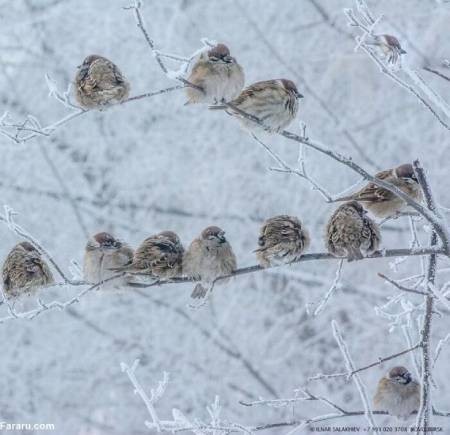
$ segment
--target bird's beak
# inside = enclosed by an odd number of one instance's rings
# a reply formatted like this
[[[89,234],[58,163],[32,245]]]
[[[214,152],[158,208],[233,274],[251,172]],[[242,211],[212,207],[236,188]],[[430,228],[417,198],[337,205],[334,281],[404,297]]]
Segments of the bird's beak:
[[[400,49],[400,54],[407,54],[407,51],[403,50],[405,49]]]
[[[297,92],[296,95],[297,98],[300,99],[304,98],[304,95],[300,94],[302,93]]]

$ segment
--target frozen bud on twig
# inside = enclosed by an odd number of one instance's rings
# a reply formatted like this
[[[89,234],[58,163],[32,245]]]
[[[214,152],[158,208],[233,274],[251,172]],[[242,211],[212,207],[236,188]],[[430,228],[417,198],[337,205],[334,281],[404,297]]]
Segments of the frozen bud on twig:
[[[194,298],[201,298],[205,297],[208,290],[211,289],[216,279],[222,276],[231,274],[237,267],[235,254],[225,236],[225,232],[220,228],[215,226],[211,226],[203,230],[201,234],[193,240],[186,252],[183,259],[183,273],[188,277],[201,280],[202,283],[196,286],[191,296]]]
[[[405,201],[390,191],[371,182],[353,194],[334,199],[333,201],[346,201],[355,200],[364,204],[364,207],[377,217],[382,218],[392,217],[406,211],[408,207]],[[387,169],[376,174],[375,177],[379,179],[394,185],[417,202],[422,201],[423,195],[412,165],[410,164],[404,164],[395,168]]]
[[[30,294],[39,287],[47,286],[55,283],[50,269],[47,264],[43,259],[39,251],[30,243],[25,241],[18,244],[11,250],[6,259],[3,266],[3,287],[6,297],[17,297],[23,294]]]
[[[297,100],[304,97],[299,92],[296,86],[291,80],[283,79],[277,79],[258,82],[251,85],[242,91],[238,97],[227,104],[215,106],[211,106],[210,109],[225,109],[230,114],[239,118],[242,124],[251,131],[258,131],[262,128],[271,132],[277,132],[282,130],[288,126],[295,118],[297,114],[299,105]],[[252,117],[256,120],[248,119]]]
[[[385,411],[399,419],[405,420],[411,417],[411,414],[419,409],[420,401],[420,384],[413,380],[411,374],[405,367],[398,366],[391,369],[385,376],[380,379],[374,398],[374,408]]]
[[[309,234],[297,217],[285,215],[279,215],[266,220],[260,230],[260,235],[258,240],[259,248],[255,251],[259,262],[262,267],[266,267],[296,261],[309,246],[310,242]]]
[[[103,57],[98,55],[89,55],[79,67],[75,79],[75,94],[78,102],[84,109],[101,109],[115,103],[125,100],[129,96],[130,85],[119,69],[114,63]]]
[[[189,83],[196,86],[186,86],[186,92],[188,99],[187,104],[198,103],[215,104],[229,101],[238,96],[245,84],[245,78],[243,69],[237,62],[235,58],[231,56],[229,48],[223,44],[218,44],[202,52],[194,64],[187,79]]]
[[[326,243],[328,251],[333,255],[337,257],[348,257],[348,261],[358,260],[364,258],[363,254],[369,254],[378,249],[381,239],[378,225],[371,219],[367,216],[367,212],[357,201],[352,201],[342,205],[333,213],[327,225],[326,232]]]

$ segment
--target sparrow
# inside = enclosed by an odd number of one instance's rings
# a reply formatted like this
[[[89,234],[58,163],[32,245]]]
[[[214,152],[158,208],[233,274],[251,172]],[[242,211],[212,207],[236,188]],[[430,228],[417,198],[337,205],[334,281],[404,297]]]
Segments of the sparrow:
[[[249,86],[241,92],[239,96],[229,102],[229,105],[225,104],[208,107],[211,109],[219,109],[226,110],[228,114],[235,116],[239,119],[243,126],[252,131],[263,129],[271,133],[281,131],[293,121],[298,111],[298,99],[303,98],[292,81],[285,79],[277,79],[257,82]],[[255,117],[263,123],[264,127],[249,119],[245,118],[240,111]]]
[[[374,221],[367,216],[367,212],[357,201],[351,201],[341,205],[332,215],[327,225],[326,232],[326,243],[329,253],[337,257],[347,257],[349,261],[358,260],[363,258],[363,254],[369,254],[378,249],[381,237],[378,226]]]
[[[83,273],[84,272],[84,280],[92,284],[96,284],[106,280],[119,274],[111,269],[116,268],[126,265],[131,262],[133,255],[133,250],[126,244],[117,239],[107,232],[100,232],[91,237],[88,241],[85,248]],[[115,289],[123,287],[127,284],[126,278],[122,277],[102,284],[102,289]]]
[[[388,190],[371,182],[356,193],[333,200],[336,201],[344,201],[355,200],[364,204],[365,208],[378,218],[392,217],[406,210],[407,206],[406,202]],[[374,176],[379,179],[392,184],[397,187],[413,199],[418,202],[422,201],[423,196],[421,187],[419,184],[411,164],[404,164],[395,168],[389,169],[378,173]]]
[[[129,94],[130,87],[129,83],[115,64],[103,57],[98,55],[89,55],[79,67],[75,79],[75,93],[76,99],[82,108],[87,109],[101,109],[115,103],[121,102],[127,98]]]
[[[403,420],[407,420],[413,412],[418,410],[420,405],[420,384],[412,379],[411,373],[404,367],[398,366],[391,369],[385,376],[380,379],[373,401],[375,409],[386,411],[391,415]]]
[[[220,228],[216,226],[210,226],[203,230],[199,236],[193,240],[183,257],[183,274],[191,278],[200,280],[202,282],[196,285],[191,295],[192,298],[196,299],[205,297],[209,289],[213,287],[215,280],[219,277],[231,274],[237,268],[236,257],[231,246],[225,237],[225,232]]]
[[[217,104],[221,102],[226,102],[238,96],[245,84],[245,77],[243,69],[237,62],[235,58],[231,56],[229,48],[223,44],[218,44],[207,51],[202,52],[193,66],[187,81],[192,84],[201,88],[203,91],[194,87],[187,87],[186,92],[188,100],[186,104],[198,103]]]
[[[395,64],[399,59],[402,54],[406,54],[406,51],[402,48],[398,39],[394,36],[386,34],[381,34],[379,35],[374,35],[366,39],[366,45],[372,45],[378,47],[383,54],[388,63]]]
[[[126,271],[132,274],[144,274],[159,279],[170,279],[182,275],[182,262],[184,249],[178,235],[171,231],[164,231],[146,238],[136,250],[132,260],[129,264],[114,270],[122,271]]]
[[[48,286],[54,283],[54,279],[51,270],[47,264],[42,258],[41,253],[30,243],[25,241],[16,245],[9,253],[3,265],[3,288],[6,297],[16,298],[22,294],[26,294],[30,295],[33,291],[40,287]]]
[[[310,241],[309,233],[302,225],[299,219],[295,217],[286,215],[279,215],[266,220],[261,227],[258,242],[259,247],[255,252],[260,265],[265,268],[273,265],[292,262],[298,259],[305,250],[309,247]]]

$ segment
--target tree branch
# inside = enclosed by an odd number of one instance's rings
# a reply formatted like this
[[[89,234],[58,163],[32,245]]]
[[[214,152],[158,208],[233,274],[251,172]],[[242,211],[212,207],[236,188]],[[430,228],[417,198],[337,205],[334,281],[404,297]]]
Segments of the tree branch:
[[[328,260],[341,261],[342,258],[335,257],[328,253],[307,253],[289,264],[272,266],[264,268],[259,265],[250,266],[238,269],[231,274],[217,278],[216,282],[228,279],[234,277],[262,271],[281,267],[285,267],[294,264],[309,261],[315,261]],[[377,251],[367,256],[363,261],[367,259],[398,257],[407,256],[428,255],[432,253],[440,254],[444,254],[443,249],[437,248],[428,248],[410,249],[407,248],[403,249],[394,249]],[[195,282],[195,279],[181,277],[168,280],[158,280],[148,284],[135,283],[129,284],[133,287],[144,288],[172,284],[191,282]]]

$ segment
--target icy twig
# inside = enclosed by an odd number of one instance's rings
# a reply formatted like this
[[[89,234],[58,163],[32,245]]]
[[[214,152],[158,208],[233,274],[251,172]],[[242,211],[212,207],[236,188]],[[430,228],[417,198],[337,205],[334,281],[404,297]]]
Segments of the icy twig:
[[[314,317],[318,315],[322,312],[326,305],[328,301],[332,296],[336,290],[340,287],[340,283],[341,275],[343,264],[343,259],[338,264],[337,271],[336,269],[335,277],[329,289],[316,305],[317,305],[313,313],[312,314]]]
[[[21,237],[29,242],[40,252],[46,256],[49,261],[63,279],[66,284],[79,285],[79,281],[74,281],[67,277],[49,252],[44,248],[43,248],[42,244],[38,241],[30,234],[24,229],[16,223],[13,216],[17,214],[8,206],[6,204],[4,207],[4,215],[0,215],[0,221],[6,224],[10,230]]]
[[[93,285],[89,285],[86,283],[81,281],[68,283],[60,283],[57,285],[65,285],[69,284],[72,286],[79,286],[88,285],[88,287],[84,289],[72,298],[65,302],[58,301],[44,302],[39,298],[37,300],[39,306],[40,307],[29,311],[20,313],[15,310],[12,304],[10,304],[8,300],[4,295],[4,300],[8,307],[8,316],[0,318],[0,324],[10,320],[19,319],[31,320],[42,314],[44,312],[55,310],[64,310],[68,307],[76,303],[79,303],[82,298],[92,291],[100,288],[104,283],[115,280],[124,276],[123,272],[122,274],[111,277]]]
[[[421,399],[416,422],[417,434],[428,432],[431,425],[432,404],[431,395],[432,372],[433,366],[431,351],[431,338],[433,315],[435,314],[434,307],[434,298],[431,290],[435,283],[437,263],[437,256],[431,253],[429,260],[426,276],[428,294],[424,297],[426,306],[421,332],[422,365],[421,384]],[[426,202],[428,208],[439,216],[435,202],[427,179],[424,170],[417,159],[413,164],[418,181],[421,186]],[[430,247],[437,247],[438,239],[437,230],[433,228],[430,239]]]
[[[440,339],[437,345],[435,350],[435,354],[433,360],[433,369],[436,364],[438,360],[444,346],[450,339],[450,333],[449,333],[442,339]]]
[[[399,290],[406,292],[411,293],[422,295],[426,295],[427,293],[425,292],[406,287],[393,280],[385,275],[381,273],[378,273],[378,276],[394,286],[396,288]]]
[[[401,87],[405,89],[413,95],[428,109],[444,128],[450,130],[449,124],[438,114],[437,110],[432,107],[434,105],[449,117],[450,113],[447,103],[444,102],[441,97],[434,92],[416,73],[405,66],[401,68],[412,81],[413,85],[408,83],[400,77],[399,72],[390,67],[378,54],[365,43],[366,38],[373,35],[373,29],[380,19],[374,20],[368,7],[363,0],[356,0],[359,16],[351,9],[345,9],[344,12],[349,22],[350,26],[358,28],[362,31],[362,36],[357,37],[357,49],[361,47],[380,69],[380,71]],[[420,94],[419,90],[423,92],[431,103],[430,103]]]
[[[362,367],[355,369],[349,370],[345,372],[328,374],[318,374],[309,378],[308,377],[308,381],[314,381],[318,380],[325,379],[339,378],[344,377],[348,379],[357,374],[361,372],[382,364],[387,361],[394,359],[414,351],[421,347],[421,343],[417,343],[417,344],[411,347],[397,353],[382,358],[378,358],[378,360],[372,363]]]
[[[156,49],[154,41],[151,39],[145,26],[143,18],[140,10],[142,6],[142,2],[139,0],[135,0],[134,4],[123,9],[133,10],[137,26],[143,34],[146,41],[150,49],[160,68],[167,77],[172,79],[173,78],[183,83],[185,86],[192,87],[201,91],[204,92],[203,88],[200,87],[188,81],[183,77],[177,74],[173,75],[173,72],[169,70],[162,60],[161,52]]]
[[[152,424],[148,427],[152,427],[156,429],[158,433],[161,432],[161,424],[154,406],[157,401],[161,399],[165,391],[169,381],[169,374],[166,372],[163,373],[163,379],[157,385],[156,389],[151,389],[150,398],[147,394],[136,378],[135,372],[139,364],[139,359],[136,359],[131,367],[123,362],[121,364],[121,370],[126,373],[135,390],[135,394],[139,395],[144,403],[152,419]]]
[[[55,88],[56,84],[47,76],[47,84],[52,83],[50,91],[50,95],[66,107],[73,111],[61,119],[43,127],[40,122],[34,117],[28,114],[25,120],[21,122],[17,121],[9,121],[10,115],[6,112],[0,119],[0,134],[2,134],[17,144],[24,143],[38,136],[50,136],[60,127],[80,116],[92,111],[78,107],[72,104],[66,94],[62,94]],[[155,91],[146,93],[128,98],[117,105],[122,105],[130,102],[163,94],[184,88],[183,84]],[[27,132],[30,134],[22,135],[23,132]]]
[[[436,70],[431,68],[432,67],[425,66],[423,69],[436,75],[444,79],[445,80],[450,82],[450,77],[447,76],[440,72]]]
[[[341,333],[337,323],[333,319],[332,324],[333,334],[345,361],[346,367],[349,372],[353,372],[353,379],[361,398],[365,412],[365,416],[370,426],[370,430],[373,434],[373,430],[376,425],[373,418],[373,414],[371,409],[367,391],[365,386],[362,381],[359,375],[355,370],[355,365],[350,355],[346,344]]]

